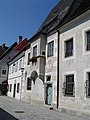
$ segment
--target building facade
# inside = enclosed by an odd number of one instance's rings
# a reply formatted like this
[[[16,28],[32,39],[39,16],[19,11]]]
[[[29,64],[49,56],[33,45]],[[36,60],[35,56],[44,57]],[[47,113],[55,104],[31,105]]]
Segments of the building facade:
[[[23,81],[24,75],[24,65],[25,55],[24,51],[22,52],[12,60],[11,61],[10,63],[9,61],[9,66],[8,81],[8,96],[16,99],[21,100],[23,98],[23,94],[24,90],[23,92],[24,84],[24,79]]]
[[[24,77],[24,70],[25,66],[24,68],[25,62],[24,64],[25,60],[25,49],[29,42],[27,38],[26,37],[23,41],[21,38],[23,37],[19,36],[19,41],[17,45],[13,48],[16,52],[17,50],[17,54],[14,55],[13,58],[8,61],[8,91],[7,95],[10,97],[17,98],[15,99],[21,100],[23,98],[24,82],[23,83],[24,79],[23,81]]]
[[[90,84],[90,59],[90,50],[89,46],[90,34],[90,10],[79,16],[75,19],[69,22],[60,28],[60,41],[60,63],[60,107],[77,110],[89,110],[90,103],[89,100],[89,96],[90,88],[89,90]]]
[[[24,100],[28,101],[35,100],[42,102],[44,102],[44,86],[45,70],[45,41],[46,37],[45,36],[41,34],[41,35],[38,36],[34,38],[33,37],[28,48],[25,53],[25,87],[26,85],[24,92],[25,90],[25,93]]]
[[[90,1],[88,0],[80,0],[78,3],[78,0],[61,0],[50,13],[45,20],[41,26],[36,34],[30,39],[30,43],[27,47],[25,51],[24,58],[24,71],[22,76],[21,74],[22,72],[18,73],[21,79],[17,79],[17,87],[18,85],[18,81],[21,85],[21,80],[23,80],[23,86],[21,87],[23,92],[21,99],[22,100],[29,101],[38,101],[38,102],[52,106],[56,106],[60,108],[60,110],[64,110],[64,111],[68,109],[70,113],[74,113],[78,114],[80,110],[81,111],[85,112],[89,112],[90,108],[90,100],[89,102],[90,94],[90,64],[89,66],[90,60]],[[13,96],[14,95],[13,91],[9,96]],[[13,87],[14,89],[15,85],[13,82]],[[14,77],[18,75],[16,73]]]

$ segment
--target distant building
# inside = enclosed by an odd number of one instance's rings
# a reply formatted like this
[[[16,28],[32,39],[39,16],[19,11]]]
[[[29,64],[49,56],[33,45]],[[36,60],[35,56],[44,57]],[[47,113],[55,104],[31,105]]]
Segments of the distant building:
[[[2,44],[0,47],[0,56],[10,47],[5,46],[5,44]]]
[[[23,39],[25,40],[18,42],[20,43],[13,48],[18,51],[19,51],[18,54],[13,57],[8,63],[8,71],[9,69],[8,74],[8,93],[7,93],[9,97],[14,97],[16,99],[21,100],[22,98],[23,91],[22,90],[24,86],[23,87],[24,70],[25,66],[24,68],[25,64],[25,49],[29,42],[27,38]]]
[[[0,93],[2,90],[2,82],[6,81],[7,80],[8,72],[8,65],[7,64],[8,62],[17,52],[12,49],[18,44],[16,43],[15,43],[5,51],[0,57]]]

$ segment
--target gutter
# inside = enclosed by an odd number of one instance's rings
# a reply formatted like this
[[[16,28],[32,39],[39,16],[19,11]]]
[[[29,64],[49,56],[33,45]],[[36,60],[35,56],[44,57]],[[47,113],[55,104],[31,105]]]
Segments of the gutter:
[[[57,109],[58,111],[59,101],[59,45],[60,47],[59,43],[60,45],[59,40],[59,30],[57,30],[58,35],[57,44]]]

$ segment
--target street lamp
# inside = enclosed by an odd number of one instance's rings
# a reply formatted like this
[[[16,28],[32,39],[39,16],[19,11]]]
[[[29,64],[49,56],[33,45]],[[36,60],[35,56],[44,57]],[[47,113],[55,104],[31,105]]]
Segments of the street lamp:
[[[24,68],[21,68],[21,84],[20,95],[20,101],[22,97],[22,88],[23,80],[23,76]]]

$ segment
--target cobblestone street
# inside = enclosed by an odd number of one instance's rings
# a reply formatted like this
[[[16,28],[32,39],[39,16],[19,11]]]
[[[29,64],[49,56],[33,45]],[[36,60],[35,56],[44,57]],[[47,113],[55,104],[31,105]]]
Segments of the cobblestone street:
[[[74,116],[67,114],[62,113],[54,110],[48,110],[50,109],[46,107],[38,104],[28,103],[21,101],[20,101],[13,99],[10,98],[5,96],[0,96],[0,120],[85,120],[86,118],[75,116]],[[89,120],[88,118],[87,120]]]

